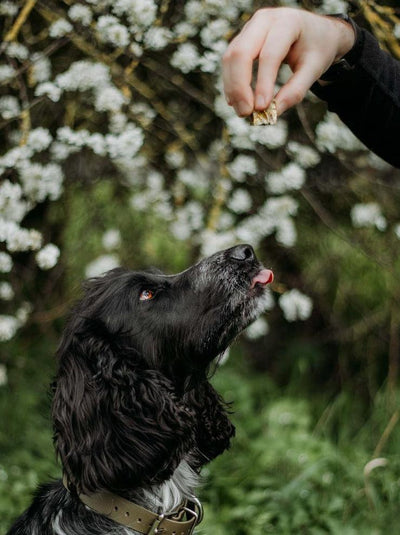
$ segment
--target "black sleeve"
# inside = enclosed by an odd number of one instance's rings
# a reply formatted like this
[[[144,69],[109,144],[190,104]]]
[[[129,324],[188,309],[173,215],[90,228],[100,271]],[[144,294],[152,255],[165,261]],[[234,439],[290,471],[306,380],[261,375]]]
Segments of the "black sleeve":
[[[381,49],[376,39],[367,31],[355,25],[357,32],[356,42],[352,50],[344,58],[352,68],[339,75],[335,81],[323,86],[316,82],[311,89],[317,96],[328,103],[328,109],[336,113],[360,140],[369,148],[378,155],[394,166],[400,168],[400,62]]]

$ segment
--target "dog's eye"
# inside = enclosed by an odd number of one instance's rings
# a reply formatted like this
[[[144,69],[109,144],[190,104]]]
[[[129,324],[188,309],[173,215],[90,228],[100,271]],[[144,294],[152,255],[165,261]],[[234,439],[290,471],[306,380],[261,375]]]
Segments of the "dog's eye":
[[[139,298],[140,301],[145,301],[153,299],[154,295],[154,292],[151,290],[143,290],[140,295]]]

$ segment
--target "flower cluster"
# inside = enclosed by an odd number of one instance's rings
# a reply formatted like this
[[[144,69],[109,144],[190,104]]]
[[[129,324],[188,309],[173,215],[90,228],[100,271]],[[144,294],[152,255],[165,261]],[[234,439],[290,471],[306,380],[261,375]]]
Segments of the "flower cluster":
[[[269,239],[286,249],[295,246],[297,239],[296,219],[309,178],[332,155],[361,154],[360,166],[384,170],[384,163],[367,155],[365,148],[332,113],[316,112],[315,138],[301,129],[289,114],[272,127],[253,127],[228,106],[222,93],[220,60],[229,40],[238,28],[238,23],[253,11],[251,0],[192,0],[182,3],[158,3],[153,0],[88,0],[84,3],[69,3],[51,10],[51,0],[36,8],[45,11],[38,19],[52,21],[42,26],[33,39],[28,28],[5,46],[0,66],[0,120],[5,140],[0,155],[0,270],[4,277],[0,284],[0,298],[11,304],[15,298],[10,275],[17,267],[12,255],[23,253],[30,254],[39,272],[53,268],[62,258],[62,246],[48,219],[49,228],[43,234],[36,208],[63,201],[63,195],[70,185],[81,180],[68,169],[90,169],[93,161],[129,190],[130,208],[137,214],[153,213],[174,240],[188,242],[205,254],[243,241],[260,247]],[[94,276],[120,264],[121,231],[113,227],[103,234],[101,251],[86,267],[86,276]],[[378,204],[367,200],[350,210],[353,227],[373,226],[383,231],[388,225]],[[313,306],[308,298],[293,290],[280,297],[279,303],[287,320],[307,319]],[[30,310],[15,303],[14,314],[0,316],[0,340],[11,339]],[[0,13],[10,26],[19,11],[16,3],[6,0],[0,5]],[[323,0],[318,8],[321,13],[344,11],[348,4],[341,0]],[[264,318],[247,331],[249,337],[261,336],[269,330]],[[296,0],[284,0],[283,5],[300,6]],[[39,34],[46,42],[37,46]],[[280,84],[286,75],[283,70],[278,79]]]

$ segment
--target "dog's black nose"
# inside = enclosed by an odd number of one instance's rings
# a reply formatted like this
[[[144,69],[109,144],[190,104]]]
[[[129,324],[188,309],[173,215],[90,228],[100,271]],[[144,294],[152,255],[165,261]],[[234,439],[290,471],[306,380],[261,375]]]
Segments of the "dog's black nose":
[[[253,249],[252,246],[245,244],[247,245],[239,245],[234,247],[230,249],[229,254],[230,258],[240,261],[254,261],[255,259],[255,254]]]

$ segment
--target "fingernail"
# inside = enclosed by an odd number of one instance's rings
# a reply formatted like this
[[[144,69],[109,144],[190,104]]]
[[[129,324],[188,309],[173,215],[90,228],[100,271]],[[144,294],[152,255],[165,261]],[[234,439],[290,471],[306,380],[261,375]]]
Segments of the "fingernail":
[[[255,109],[259,110],[263,110],[267,107],[266,105],[266,101],[265,97],[261,95],[257,95],[255,99]]]
[[[235,106],[235,110],[238,115],[244,117],[249,115],[252,111],[252,109],[246,101],[239,101]]]

